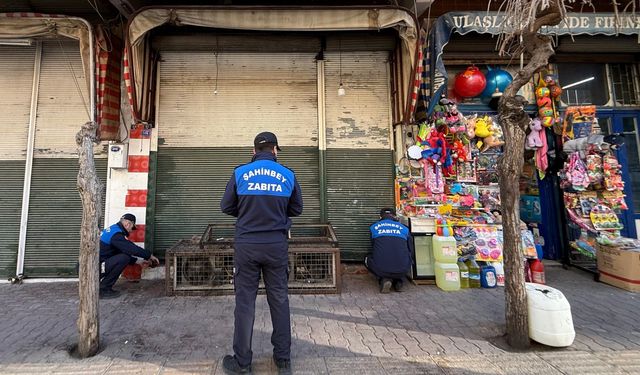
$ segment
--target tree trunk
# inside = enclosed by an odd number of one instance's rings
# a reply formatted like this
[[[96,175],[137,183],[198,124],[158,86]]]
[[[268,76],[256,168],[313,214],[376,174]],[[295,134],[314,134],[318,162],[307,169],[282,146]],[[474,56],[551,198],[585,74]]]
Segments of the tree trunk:
[[[561,19],[559,12],[555,13],[550,11],[544,15],[544,23],[538,18],[533,29],[526,29],[522,34],[522,48],[532,56],[529,63],[517,73],[512,82],[505,90],[498,107],[499,119],[505,138],[504,153],[498,165],[500,180],[499,179],[502,208],[504,245],[505,291],[505,310],[507,341],[513,348],[526,349],[530,344],[528,329],[527,298],[525,288],[524,265],[520,228],[519,201],[520,197],[519,182],[524,162],[525,130],[529,123],[529,118],[524,109],[526,102],[523,97],[517,95],[518,90],[532,79],[534,74],[547,66],[549,57],[554,53],[550,37],[536,34],[542,25],[551,25],[559,23]]]
[[[80,164],[77,183],[83,206],[79,261],[79,315],[77,323],[79,332],[78,347],[78,353],[80,357],[85,358],[95,355],[99,348],[99,310],[98,306],[99,296],[99,238],[100,226],[99,221],[102,211],[102,186],[96,172],[94,159],[93,146],[97,139],[96,133],[98,126],[93,122],[88,122],[83,125],[81,130],[76,136]]]

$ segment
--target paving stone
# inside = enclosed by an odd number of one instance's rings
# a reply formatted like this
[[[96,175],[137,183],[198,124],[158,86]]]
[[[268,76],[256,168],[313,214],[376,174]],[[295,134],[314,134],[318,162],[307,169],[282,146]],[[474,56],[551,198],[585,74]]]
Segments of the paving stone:
[[[621,369],[607,363],[592,353],[585,352],[563,351],[564,352],[544,353],[537,354],[545,361],[566,374],[619,374],[624,373]]]

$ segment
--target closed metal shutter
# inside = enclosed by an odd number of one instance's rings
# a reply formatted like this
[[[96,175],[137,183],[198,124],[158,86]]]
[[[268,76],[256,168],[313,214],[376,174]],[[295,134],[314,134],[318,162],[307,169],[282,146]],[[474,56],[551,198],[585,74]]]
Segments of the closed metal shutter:
[[[51,277],[76,275],[75,266],[78,260],[82,214],[82,204],[76,183],[79,166],[77,159],[65,158],[34,158],[24,268],[24,274],[31,277]],[[104,198],[107,170],[107,158],[102,158],[95,159],[97,173],[103,185],[103,196]],[[100,204],[104,207],[104,201]]]
[[[4,93],[0,102],[0,166],[0,276],[4,278],[11,275],[15,275],[19,236],[22,198],[24,179],[25,159],[27,144],[31,96],[35,57],[35,47],[22,47],[0,46],[0,92]]]
[[[338,236],[343,260],[352,261],[361,261],[370,250],[369,225],[378,219],[380,207],[393,207],[393,160],[391,147],[390,84],[388,51],[372,52],[333,52],[325,54],[326,96],[327,148],[326,154],[327,182],[327,212],[328,218],[335,228]],[[346,96],[336,95],[341,79],[346,90]]]
[[[302,189],[305,207],[303,216],[293,220],[297,222],[319,222],[319,195],[317,135],[317,96],[315,55],[310,53],[220,53],[217,60],[212,52],[186,52],[166,51],[161,53],[159,96],[157,122],[159,138],[155,204],[153,216],[153,251],[161,255],[178,240],[203,233],[208,223],[232,223],[234,219],[220,212],[219,204],[227,182],[236,166],[250,161],[253,138],[261,131],[273,131],[277,136],[283,149],[277,160],[295,171]]]
[[[24,267],[24,274],[31,277],[48,277],[74,275],[79,249],[82,214],[82,206],[76,183],[78,170],[77,149],[75,136],[85,122],[89,120],[89,97],[81,61],[78,42],[44,42],[39,85],[35,143]],[[102,182],[106,183],[106,154],[103,146],[96,146],[96,169]]]

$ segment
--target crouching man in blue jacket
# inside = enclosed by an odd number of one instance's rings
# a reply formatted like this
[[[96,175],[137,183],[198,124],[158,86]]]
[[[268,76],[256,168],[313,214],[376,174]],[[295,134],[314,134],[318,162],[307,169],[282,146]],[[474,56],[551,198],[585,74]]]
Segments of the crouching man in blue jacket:
[[[368,270],[378,278],[381,293],[388,293],[392,287],[396,291],[401,292],[405,277],[409,271],[412,264],[413,244],[411,236],[407,227],[398,222],[395,209],[391,208],[383,208],[380,212],[380,220],[370,226],[371,237],[373,246],[373,251],[371,255],[365,258],[365,264]]]
[[[112,225],[101,232],[100,241],[100,279],[99,298],[114,298],[119,296],[120,292],[112,289],[122,272],[127,265],[136,263],[154,266],[159,264],[159,260],[147,250],[134,244],[134,243],[126,238],[131,231],[136,229],[135,223],[137,218],[132,214],[128,213],[121,217],[118,223]]]

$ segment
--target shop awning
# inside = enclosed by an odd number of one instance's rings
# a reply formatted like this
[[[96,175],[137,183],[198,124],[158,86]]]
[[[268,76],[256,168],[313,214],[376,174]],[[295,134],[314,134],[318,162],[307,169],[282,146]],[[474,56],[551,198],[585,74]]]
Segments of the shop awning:
[[[143,79],[145,48],[144,37],[152,29],[167,23],[182,25],[241,30],[280,31],[332,31],[396,29],[402,41],[403,80],[407,89],[413,72],[418,40],[418,28],[415,18],[407,11],[395,8],[344,8],[318,9],[308,8],[304,9],[270,8],[219,8],[188,7],[184,8],[166,8],[146,9],[138,13],[130,22],[127,33],[128,43],[127,57],[129,64],[125,63],[125,76],[130,94],[129,98],[136,115],[149,112],[141,108],[143,101],[138,94],[144,85]],[[132,76],[127,76],[127,69]],[[133,77],[134,85],[130,84]]]
[[[504,16],[496,12],[449,12],[437,18],[430,31],[427,44],[424,64],[426,72],[424,76],[424,86],[429,87],[428,93],[422,92],[429,102],[428,113],[430,113],[437,101],[430,98],[439,98],[446,89],[447,85],[447,74],[442,58],[443,50],[450,38],[451,34],[455,32],[462,35],[470,33],[482,33],[495,35],[504,32],[507,27],[504,23]],[[566,18],[559,25],[552,27],[542,27],[541,33],[553,35],[578,35],[582,34],[615,36],[616,35],[640,35],[640,15],[620,15],[617,20],[613,13],[584,13],[568,13]]]
[[[0,13],[0,39],[17,39],[43,37],[49,37],[58,35],[74,39],[79,41],[84,73],[89,92],[93,92],[92,79],[93,75],[92,42],[92,33],[88,22],[79,18],[62,15],[34,13]]]

